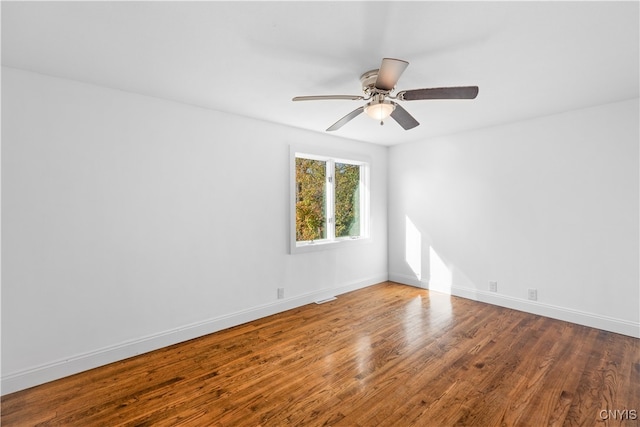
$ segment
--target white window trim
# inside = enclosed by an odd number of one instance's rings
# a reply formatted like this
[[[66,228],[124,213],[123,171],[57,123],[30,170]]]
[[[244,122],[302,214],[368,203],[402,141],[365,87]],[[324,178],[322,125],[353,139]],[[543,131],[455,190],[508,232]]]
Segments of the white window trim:
[[[290,228],[289,248],[291,254],[302,253],[353,246],[371,242],[370,180],[371,172],[371,161],[370,157],[357,154],[296,144],[290,146],[290,194],[289,198],[290,210],[290,216],[289,220]],[[335,162],[353,164],[364,166],[361,170],[360,179],[360,194],[362,210],[360,219],[361,235],[355,238],[349,237],[335,238],[335,227],[331,226],[327,227],[327,238],[322,240],[310,242],[296,242],[296,156],[320,160],[328,162],[328,168],[331,172],[326,176],[331,176],[331,182],[335,185],[333,174]],[[333,219],[333,213],[334,205],[333,200],[327,200],[327,218]],[[333,197],[333,192],[328,192],[328,197]]]

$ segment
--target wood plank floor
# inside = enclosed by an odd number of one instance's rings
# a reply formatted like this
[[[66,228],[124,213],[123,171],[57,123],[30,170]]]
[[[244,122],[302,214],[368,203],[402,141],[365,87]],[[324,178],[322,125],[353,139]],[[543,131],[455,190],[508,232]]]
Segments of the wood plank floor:
[[[336,301],[306,306],[6,396],[2,398],[2,426],[62,425],[67,426],[287,426],[452,426],[456,425],[499,426],[638,426],[640,422],[640,340],[603,331],[389,282],[342,295]]]

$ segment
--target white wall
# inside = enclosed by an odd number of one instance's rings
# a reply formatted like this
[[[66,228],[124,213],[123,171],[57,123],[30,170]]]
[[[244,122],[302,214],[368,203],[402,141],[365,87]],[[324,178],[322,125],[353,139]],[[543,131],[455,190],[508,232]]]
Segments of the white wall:
[[[545,315],[639,337],[639,116],[638,99],[630,100],[412,144],[391,147],[389,157],[389,277],[393,280]],[[528,288],[537,288],[538,302],[527,301]],[[498,281],[498,293],[488,293],[488,281]]]
[[[11,69],[2,68],[2,393],[6,393],[116,360],[387,279],[387,149],[166,101]],[[290,143],[305,143],[371,156],[372,243],[350,248],[293,255],[288,254],[289,147]],[[278,287],[285,287],[285,300],[277,300]]]

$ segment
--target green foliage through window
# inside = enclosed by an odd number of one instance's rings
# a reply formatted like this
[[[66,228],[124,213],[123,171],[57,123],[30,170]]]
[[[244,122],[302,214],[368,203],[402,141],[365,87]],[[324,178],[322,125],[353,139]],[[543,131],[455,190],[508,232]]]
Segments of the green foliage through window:
[[[322,161],[303,158],[296,158],[296,186],[297,190],[296,199],[296,241],[302,241],[316,240],[326,238],[326,162]]]
[[[361,166],[356,164],[313,159],[295,156],[296,177],[296,241],[312,241],[333,238],[358,237],[361,233],[361,202],[360,198]]]
[[[360,181],[360,166],[356,165],[341,163],[335,163],[335,233],[336,237],[360,236],[360,199],[359,195],[360,191],[359,185]]]

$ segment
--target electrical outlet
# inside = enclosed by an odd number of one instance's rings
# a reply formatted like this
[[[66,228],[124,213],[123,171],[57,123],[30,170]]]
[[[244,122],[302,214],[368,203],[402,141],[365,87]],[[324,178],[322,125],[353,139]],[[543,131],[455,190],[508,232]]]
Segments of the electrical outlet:
[[[497,292],[497,282],[495,281],[489,281],[489,291],[492,292]]]
[[[529,300],[536,301],[537,299],[537,289],[528,289],[528,298]]]
[[[278,288],[277,291],[277,298],[280,299],[284,299],[284,288]]]

